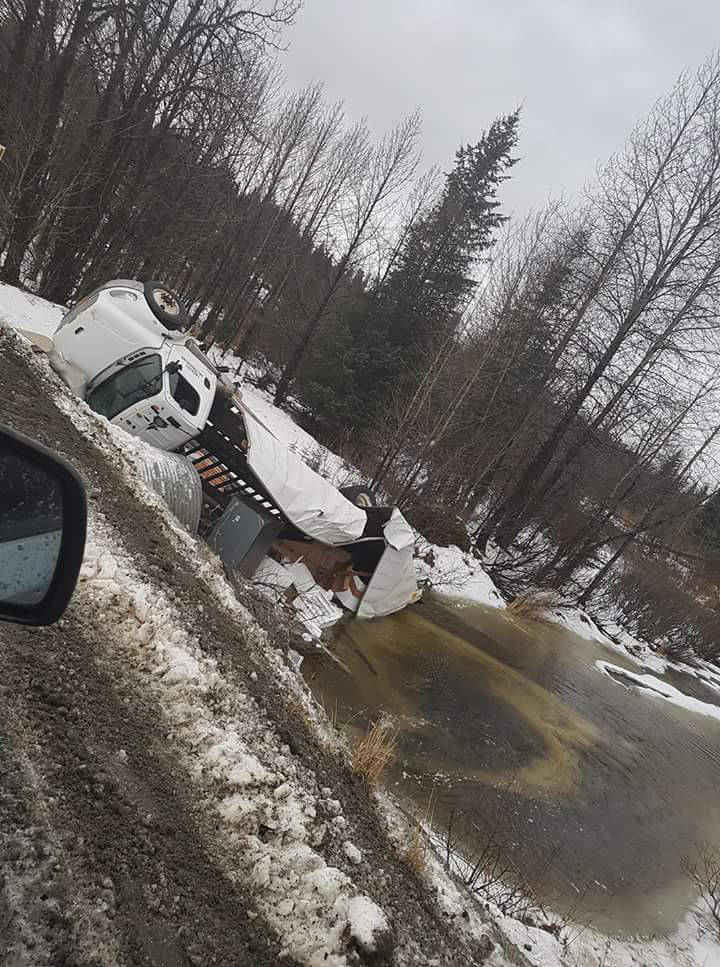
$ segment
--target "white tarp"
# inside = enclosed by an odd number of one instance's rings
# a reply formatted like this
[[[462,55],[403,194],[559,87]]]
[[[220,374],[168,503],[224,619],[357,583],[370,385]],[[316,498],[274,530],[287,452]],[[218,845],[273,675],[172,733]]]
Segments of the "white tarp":
[[[367,520],[365,512],[345,498],[337,489],[307,466],[301,459],[278,440],[243,401],[242,410],[248,437],[248,465],[289,520],[307,535],[330,545],[342,544],[358,539],[363,533]]]
[[[383,528],[387,546],[371,577],[366,591],[356,613],[359,618],[371,618],[385,616],[400,610],[417,599],[417,579],[414,560],[414,536],[412,530],[398,509],[394,508],[390,519]]]

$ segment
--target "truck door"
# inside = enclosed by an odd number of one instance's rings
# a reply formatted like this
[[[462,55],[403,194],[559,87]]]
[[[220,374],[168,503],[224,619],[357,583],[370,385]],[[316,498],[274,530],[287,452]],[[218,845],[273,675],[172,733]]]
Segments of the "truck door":
[[[166,370],[167,387],[166,391],[172,408],[176,410],[175,417],[189,434],[194,437],[202,430],[206,422],[214,399],[216,379],[210,371],[203,371],[201,366],[183,345],[173,346],[168,355]]]

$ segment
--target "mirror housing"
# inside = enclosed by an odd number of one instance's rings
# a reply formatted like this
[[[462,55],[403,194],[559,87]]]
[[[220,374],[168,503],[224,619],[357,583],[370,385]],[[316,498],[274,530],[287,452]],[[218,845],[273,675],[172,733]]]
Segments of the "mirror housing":
[[[48,560],[40,561],[40,571],[45,564],[52,564],[38,600],[38,591],[25,595],[26,600],[0,599],[0,620],[30,625],[47,625],[53,623],[63,614],[76,585],[85,546],[87,511],[84,485],[75,471],[63,460],[43,446],[14,431],[0,427],[0,470],[4,458],[9,458],[8,467],[15,461],[37,471],[40,484],[49,481],[53,490],[53,497],[60,496],[60,511],[56,519],[60,529],[59,540],[55,536],[58,532],[37,530],[28,537],[17,536],[6,542],[9,546],[5,561],[6,571],[13,573],[13,558],[20,559],[24,541],[30,543],[31,538],[52,538],[36,555],[36,562],[44,551]],[[0,518],[11,525],[15,517],[7,487],[0,472]],[[33,500],[40,507],[37,494],[26,488],[21,505],[25,514],[34,510]],[[0,578],[3,565],[3,541],[0,533]]]

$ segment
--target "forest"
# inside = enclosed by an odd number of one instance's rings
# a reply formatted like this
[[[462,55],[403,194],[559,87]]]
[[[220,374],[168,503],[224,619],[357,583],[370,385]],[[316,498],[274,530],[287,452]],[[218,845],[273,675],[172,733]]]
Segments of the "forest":
[[[518,218],[503,209],[503,184],[533,157],[522,157],[522,110],[513,105],[478,129],[476,142],[460,144],[446,172],[420,155],[421,109],[378,138],[315,87],[289,90],[282,73],[284,30],[302,13],[296,0],[94,0],[7,0],[0,12],[0,280],[68,304],[107,278],[159,278],[176,287],[188,304],[199,338],[250,363],[260,383],[402,508],[417,530],[437,544],[455,543],[481,557],[499,585],[517,594],[538,588],[599,613],[612,612],[635,633],[674,657],[720,656],[720,492],[716,470],[720,429],[720,59],[715,55],[677,80],[577,197],[550,202]]]

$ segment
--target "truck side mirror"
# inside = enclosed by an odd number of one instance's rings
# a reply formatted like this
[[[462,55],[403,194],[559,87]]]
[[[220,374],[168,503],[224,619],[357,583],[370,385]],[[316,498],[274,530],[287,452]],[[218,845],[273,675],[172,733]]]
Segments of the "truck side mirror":
[[[76,584],[84,552],[87,516],[85,490],[81,480],[70,466],[46,448],[9,429],[0,428],[0,620],[32,625],[48,625],[57,620],[65,610]]]

